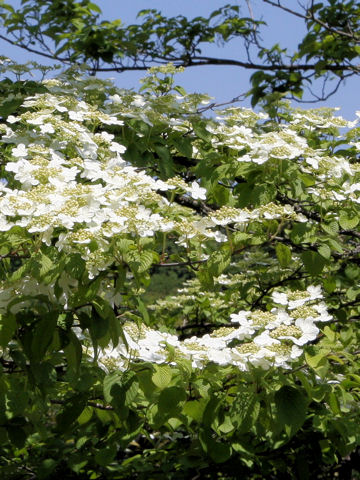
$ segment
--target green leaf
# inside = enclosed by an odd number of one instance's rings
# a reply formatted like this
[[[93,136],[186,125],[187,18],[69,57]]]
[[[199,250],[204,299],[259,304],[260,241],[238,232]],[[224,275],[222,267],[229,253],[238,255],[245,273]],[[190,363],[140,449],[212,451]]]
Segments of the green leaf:
[[[154,372],[152,375],[152,380],[155,385],[160,389],[164,389],[165,388],[170,384],[172,377],[172,370],[170,366],[166,365],[154,365]]]
[[[206,404],[207,403],[205,399],[201,399],[197,400],[193,400],[186,402],[185,406],[183,408],[183,414],[190,418],[191,420],[195,420],[198,424],[199,422],[200,424],[203,414]]]
[[[159,144],[155,144],[154,148],[160,160],[159,163],[159,168],[161,173],[164,178],[169,178],[174,176],[175,174],[173,162],[171,156],[167,147],[163,145]]]
[[[292,255],[291,249],[287,246],[281,243],[277,243],[275,247],[277,257],[281,266],[281,267],[285,268],[291,263]]]
[[[339,230],[339,226],[336,220],[334,220],[328,223],[322,223],[321,226],[324,231],[329,234],[333,236],[335,236],[337,235]]]
[[[305,422],[307,409],[307,400],[304,394],[297,388],[285,385],[280,388],[275,394],[276,414],[276,421],[282,426],[284,426],[288,435],[293,436],[296,432],[303,424]]]
[[[125,404],[125,391],[122,387],[122,372],[115,372],[108,375],[104,378],[103,386],[103,390],[105,401],[111,404],[114,400],[118,405]]]
[[[326,244],[322,244],[318,249],[318,253],[323,257],[328,260],[331,256],[331,251],[330,247]]]
[[[194,132],[196,136],[205,141],[211,141],[212,137],[211,133],[206,129],[206,123],[204,122],[200,122],[198,123],[194,123],[193,126]]]
[[[174,414],[180,410],[181,404],[185,401],[187,396],[184,388],[176,386],[171,386],[173,387],[168,387],[163,389],[160,394],[158,403],[159,413],[161,415],[164,413],[169,413]]]
[[[64,349],[64,351],[68,366],[69,369],[74,371],[77,374],[79,371],[82,355],[82,347],[81,343],[76,335],[70,330],[67,335],[68,335],[69,343]]]
[[[101,8],[96,4],[92,2],[88,2],[86,5],[89,9],[98,13],[101,14],[102,12]]]
[[[326,262],[324,258],[316,252],[309,250],[307,251],[306,251],[301,254],[301,258],[305,267],[306,270],[312,275],[319,275],[322,271],[324,267]]]
[[[172,137],[171,140],[172,145],[183,155],[186,157],[190,158],[192,155],[192,143],[190,138],[188,137],[178,136],[180,137]],[[176,162],[176,157],[174,159]]]
[[[112,445],[107,445],[102,449],[98,451],[95,455],[95,460],[97,464],[104,467],[111,463],[115,456],[117,452],[117,449],[115,444],[110,444]]]
[[[143,301],[142,301],[139,296],[137,299],[138,305],[138,309],[143,318],[145,324],[149,324],[150,318],[146,307]]]
[[[358,225],[359,221],[359,216],[357,215],[350,217],[348,213],[344,212],[341,212],[340,214],[339,221],[340,227],[346,230],[351,230],[355,228]]]
[[[222,249],[212,253],[206,264],[206,268],[209,273],[214,276],[217,277],[223,272],[230,263],[231,259],[231,255],[229,250]]]
[[[65,270],[69,275],[75,279],[80,280],[85,270],[85,262],[78,253],[75,253],[69,256],[68,255],[65,265]]]
[[[114,408],[120,419],[125,420],[129,413],[128,405],[129,407],[138,394],[139,385],[135,373],[130,371],[122,373],[117,371],[106,376],[103,383],[103,389],[105,401],[111,404]]]
[[[333,392],[331,392],[328,396],[328,403],[332,411],[335,415],[341,415],[340,404],[339,406],[339,401],[336,394]]]
[[[118,345],[122,332],[121,327],[119,321],[114,312],[110,304],[104,299],[98,296],[92,301],[92,305],[94,306],[97,313],[104,321],[104,335],[108,332],[112,341],[112,344],[114,348]],[[101,336],[97,338],[102,338]]]
[[[211,429],[206,429],[200,431],[199,437],[200,443],[205,453],[207,453],[215,463],[222,463],[226,461],[230,458],[231,454],[231,448],[229,444],[220,442],[213,439],[213,435]]]
[[[56,420],[56,429],[60,432],[66,432],[71,427],[72,423],[76,421],[86,406],[87,400],[87,394],[75,394],[70,398],[66,400],[63,410],[57,415]]]
[[[16,318],[14,315],[8,314],[10,315],[0,315],[0,346],[5,348],[7,347],[9,342],[12,338],[15,332],[16,332],[17,326]]]
[[[57,321],[57,316],[53,314],[48,314],[41,320],[36,325],[32,340],[31,349],[31,361],[38,362],[42,360],[47,350],[53,339]]]
[[[147,250],[140,252],[137,250],[133,250],[128,252],[126,256],[126,260],[128,263],[131,269],[134,273],[143,273],[150,269],[151,265],[155,260],[154,252]]]
[[[93,413],[94,409],[92,407],[86,406],[77,419],[77,423],[78,421],[79,425],[82,425],[90,421],[93,415]]]
[[[233,403],[230,412],[230,416],[232,424],[234,425],[238,433],[245,433],[249,432],[251,428],[255,423],[259,415],[260,411],[260,403],[255,395],[245,391],[238,394]]]
[[[311,355],[307,352],[305,352],[305,359],[308,365],[313,368],[316,368],[325,362],[328,354],[328,351],[322,351],[314,355]]]
[[[54,267],[54,265],[51,259],[44,254],[43,253],[39,259],[39,262],[41,266],[40,269],[40,278],[44,278],[49,271]]]

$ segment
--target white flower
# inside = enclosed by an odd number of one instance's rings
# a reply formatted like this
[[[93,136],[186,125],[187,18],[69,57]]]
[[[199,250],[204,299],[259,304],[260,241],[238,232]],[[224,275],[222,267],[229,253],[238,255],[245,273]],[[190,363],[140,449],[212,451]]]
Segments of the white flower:
[[[192,183],[190,188],[188,191],[190,194],[192,198],[197,199],[206,200],[206,189],[199,186],[199,184],[195,181],[193,182]]]
[[[134,99],[130,104],[136,107],[143,107],[145,104],[146,103],[142,96],[138,95],[136,95],[135,94]]]
[[[209,361],[211,361],[220,365],[226,365],[230,363],[232,358],[230,349],[226,348],[222,348],[221,350],[219,349],[209,349],[207,352],[207,356]]]
[[[300,318],[295,321],[295,325],[301,329],[302,333],[301,338],[296,338],[292,337],[291,340],[297,345],[303,345],[313,340],[318,336],[319,330],[313,322],[313,320],[309,318],[306,319]]]
[[[109,146],[109,150],[120,154],[124,153],[126,151],[126,147],[116,142],[112,142],[110,148]]]
[[[16,117],[12,115],[10,115],[8,116],[6,121],[11,124],[18,122],[20,119],[20,117]]]
[[[12,153],[13,156],[16,157],[26,157],[28,154],[28,150],[24,144],[20,143],[17,147],[13,148]]]
[[[215,241],[219,243],[226,242],[227,240],[227,236],[219,231],[214,231],[216,232],[210,232],[212,233],[207,235],[210,237],[213,237]]]
[[[313,307],[319,314],[319,316],[315,318],[316,321],[325,322],[329,321],[333,319],[333,316],[328,313],[326,304],[323,302],[320,303],[315,305],[313,305]]]
[[[42,134],[50,133],[54,133],[55,131],[54,127],[50,123],[46,123],[46,124],[40,126],[40,130]]]
[[[310,285],[312,286],[307,287],[307,291],[310,295],[310,300],[322,299],[323,297],[322,291],[321,290],[321,286],[314,286]]]
[[[273,302],[280,305],[284,305],[284,306],[288,304],[288,299],[286,293],[281,293],[276,291],[272,293],[272,298]]]
[[[14,225],[12,222],[8,222],[5,215],[2,215],[0,212],[0,231],[6,231],[10,230],[13,226]]]
[[[241,311],[240,311],[236,314],[231,314],[230,316],[231,320],[229,321],[233,322],[237,322],[241,324],[247,323],[248,322],[248,318],[251,314],[251,312],[243,310]]]
[[[270,337],[269,332],[270,331],[266,330],[259,335],[255,337],[254,342],[257,345],[264,347],[282,343],[280,341],[274,338]]]

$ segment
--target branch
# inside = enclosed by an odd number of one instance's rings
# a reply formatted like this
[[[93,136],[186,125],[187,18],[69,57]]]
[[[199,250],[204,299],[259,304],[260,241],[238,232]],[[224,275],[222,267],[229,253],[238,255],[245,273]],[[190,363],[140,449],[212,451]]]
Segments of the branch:
[[[157,267],[168,267],[187,266],[195,265],[199,264],[206,263],[207,259],[202,259],[204,260],[200,260],[192,261],[190,260],[182,262],[161,263],[155,264],[152,266]]]
[[[310,12],[307,16],[296,11],[284,6],[280,2],[280,0],[276,3],[270,0],[263,0],[263,2],[276,7],[293,15],[303,19],[307,21],[311,20],[318,24],[324,28],[328,31],[335,34],[349,38],[356,41],[359,41],[359,37],[351,33],[346,32],[330,26],[330,25],[315,17],[311,9],[307,10]]]
[[[23,44],[20,44],[13,40],[11,40],[7,37],[4,36],[0,34],[0,39],[1,39],[14,46],[18,47],[27,51],[53,60],[57,60],[63,63],[71,63],[71,59],[69,58],[64,58],[58,57],[55,55],[47,54],[38,50],[36,50]]]
[[[271,71],[286,70],[292,72],[301,70],[302,71],[317,71],[317,64],[281,64],[269,65],[259,64],[252,62],[245,62],[232,59],[201,56],[193,56],[193,57],[186,59],[179,57],[172,58],[160,57],[157,58],[165,63],[171,61],[178,67],[217,66],[237,66],[242,68],[254,70]],[[114,71],[121,72],[133,70],[134,71],[146,70],[150,67],[150,63],[148,66],[136,66],[130,67],[128,66],[100,67],[93,70],[97,72],[112,72]],[[329,64],[322,69],[334,72],[342,70],[360,72],[360,65],[351,65],[345,64],[333,65]],[[155,57],[152,61],[156,62]]]
[[[285,283],[290,280],[294,280],[298,279],[305,278],[305,275],[298,276],[298,272],[299,274],[303,266],[300,266],[288,276],[264,288],[262,292],[258,298],[253,302],[252,301],[251,308],[252,308],[256,307],[261,301],[269,292],[271,290],[276,287],[283,285]]]
[[[90,406],[98,409],[110,411],[114,411],[114,408],[110,406],[90,401],[88,403],[87,401],[87,406]],[[52,404],[65,405],[67,402],[64,400],[52,400],[51,398],[50,403]]]

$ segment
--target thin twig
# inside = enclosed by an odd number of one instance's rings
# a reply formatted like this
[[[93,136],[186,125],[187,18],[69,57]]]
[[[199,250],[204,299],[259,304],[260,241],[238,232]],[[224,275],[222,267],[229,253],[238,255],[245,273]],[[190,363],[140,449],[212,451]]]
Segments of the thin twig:
[[[87,401],[87,406],[93,407],[101,410],[114,411],[114,408],[108,405],[104,405],[96,402],[89,401],[88,403]],[[52,400],[51,398],[50,403],[52,404],[65,405],[67,402],[64,400]]]

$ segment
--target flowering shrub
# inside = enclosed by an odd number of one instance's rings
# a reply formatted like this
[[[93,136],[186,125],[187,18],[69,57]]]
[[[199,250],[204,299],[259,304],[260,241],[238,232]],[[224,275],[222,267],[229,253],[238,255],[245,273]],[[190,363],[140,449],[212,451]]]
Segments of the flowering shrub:
[[[358,153],[360,130],[356,121],[346,121],[329,109],[302,111],[280,102],[272,116],[233,106],[212,116],[205,115],[209,101],[206,95],[187,94],[173,84],[174,66],[151,69],[139,93],[115,88],[111,82],[70,73],[33,85],[31,95],[15,86],[14,103],[2,103],[0,197],[0,342],[1,349],[0,420],[1,464],[7,478],[46,478],[69,474],[81,478],[150,478],[157,471],[160,478],[240,478],[272,478],[297,472],[301,479],[310,477],[305,468],[332,477],[345,457],[355,451],[360,439],[357,428],[360,381],[358,359],[360,288],[359,247],[359,182]],[[150,305],[146,296],[153,274],[165,269],[188,269],[188,278],[175,295],[161,295]]]

